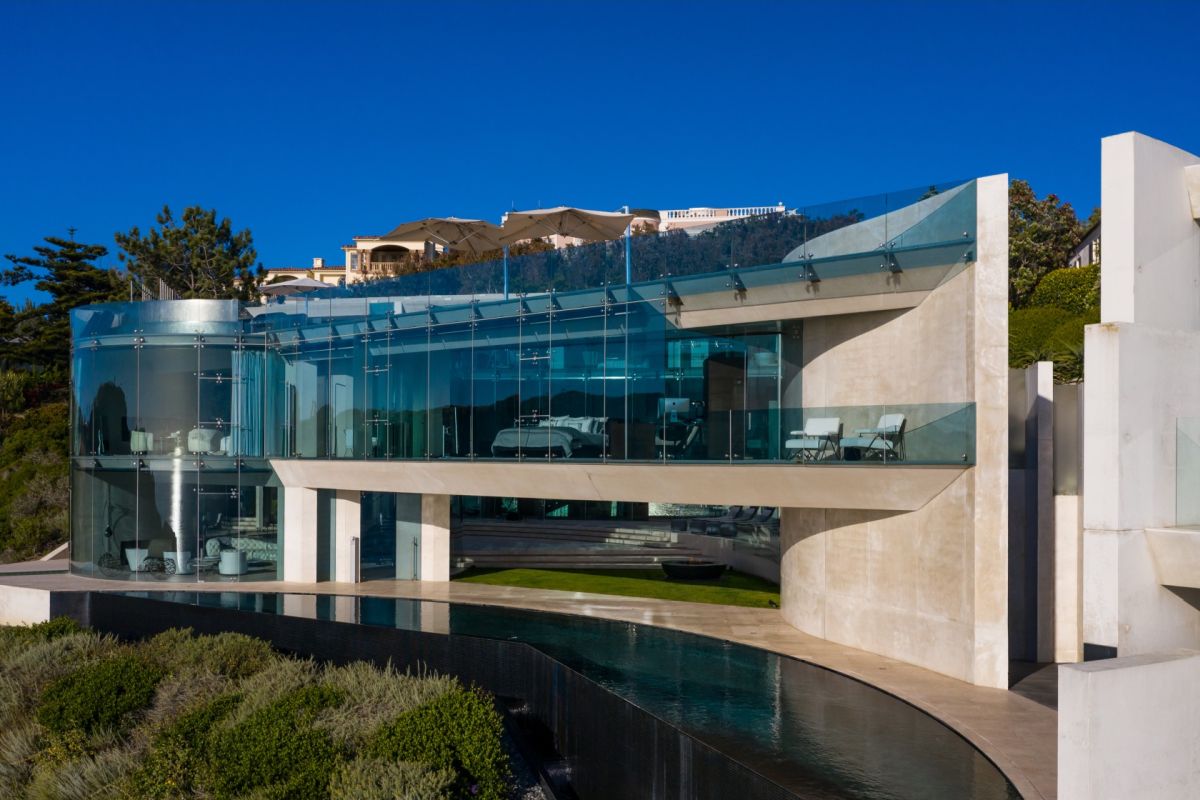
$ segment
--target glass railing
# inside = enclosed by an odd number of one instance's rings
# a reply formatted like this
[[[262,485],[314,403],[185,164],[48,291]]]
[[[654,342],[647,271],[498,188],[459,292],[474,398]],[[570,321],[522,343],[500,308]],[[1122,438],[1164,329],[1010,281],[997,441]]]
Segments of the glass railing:
[[[531,253],[367,281],[320,291],[299,302],[355,297],[402,297],[457,298],[484,302],[524,294],[580,291],[704,275],[718,276],[749,269],[762,279],[797,280],[796,265],[818,268],[799,272],[800,280],[824,280],[858,274],[909,269],[931,266],[930,258],[914,255],[919,250],[943,248],[934,260],[939,263],[968,260],[975,235],[975,182],[955,182],[799,208],[791,211],[714,223],[699,229],[679,229],[633,236],[626,247],[625,239]],[[708,292],[704,283],[687,283],[685,288]]]
[[[1176,441],[1176,526],[1200,526],[1200,418],[1179,418],[1177,422]]]

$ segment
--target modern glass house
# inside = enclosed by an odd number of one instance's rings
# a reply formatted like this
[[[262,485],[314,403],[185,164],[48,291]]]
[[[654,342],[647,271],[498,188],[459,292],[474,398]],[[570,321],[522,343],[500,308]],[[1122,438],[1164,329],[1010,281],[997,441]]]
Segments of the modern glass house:
[[[463,496],[563,497],[607,504],[650,500],[916,511],[952,478],[977,464],[977,404],[969,377],[970,343],[957,342],[960,323],[974,314],[970,292],[937,301],[955,325],[869,345],[860,335],[927,302],[977,262],[977,182],[967,182],[850,201],[723,225],[704,232],[647,236],[411,275],[261,304],[200,300],[109,304],[73,310],[72,571],[110,578],[188,581],[361,578],[356,562],[380,547],[395,553],[394,577],[445,579],[443,567],[430,574],[430,559],[448,560],[448,545],[430,548],[431,498]],[[914,369],[913,362],[941,335],[950,354],[946,365]],[[352,542],[338,543],[354,513]],[[856,356],[850,341],[872,349]]]

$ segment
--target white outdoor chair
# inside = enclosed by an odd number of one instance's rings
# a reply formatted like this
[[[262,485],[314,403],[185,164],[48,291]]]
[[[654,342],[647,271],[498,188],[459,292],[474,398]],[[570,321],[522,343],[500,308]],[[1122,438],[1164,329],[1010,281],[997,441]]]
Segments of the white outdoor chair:
[[[843,452],[849,449],[857,449],[865,460],[871,457],[878,457],[884,461],[904,459],[904,434],[906,419],[904,413],[882,414],[875,428],[856,429],[856,436],[841,439],[840,446]]]
[[[790,432],[792,438],[785,441],[785,448],[792,452],[793,457],[800,461],[810,462],[838,457],[838,441],[841,435],[841,421],[837,416],[827,418],[811,418],[806,420],[804,429]]]

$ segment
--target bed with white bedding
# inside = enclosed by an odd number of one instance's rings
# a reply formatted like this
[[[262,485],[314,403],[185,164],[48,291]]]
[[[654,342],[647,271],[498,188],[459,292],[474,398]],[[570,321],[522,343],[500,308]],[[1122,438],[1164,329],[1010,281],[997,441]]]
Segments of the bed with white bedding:
[[[607,448],[608,438],[605,432],[607,418],[559,416],[542,418],[535,424],[522,425],[501,430],[495,437],[491,446],[492,454],[498,457],[524,455],[543,456],[547,454],[562,458],[581,457],[597,457],[603,454]]]

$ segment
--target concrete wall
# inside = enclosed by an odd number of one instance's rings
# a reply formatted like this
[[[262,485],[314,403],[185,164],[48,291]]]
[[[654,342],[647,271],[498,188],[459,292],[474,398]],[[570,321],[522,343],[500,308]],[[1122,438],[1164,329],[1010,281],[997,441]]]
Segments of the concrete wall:
[[[1008,644],[1008,379],[1007,356],[1007,176],[979,180],[976,262],[948,280],[915,309],[805,321],[804,404],[826,406],[974,401],[976,405],[976,462],[922,508],[906,513],[789,506],[782,511],[782,606],[785,619],[805,632],[896,658],[984,686],[1007,688]]]
[[[1200,770],[1196,769],[1200,751],[1200,654],[1190,651],[1175,651],[1154,656],[1140,656],[1059,667],[1058,800],[1189,800],[1200,795]]]
[[[27,625],[50,620],[50,594],[49,590],[0,585],[0,625]]]
[[[1140,134],[1128,133],[1102,140],[1102,205],[1104,209],[1104,244],[1101,323],[1085,331],[1084,471],[1088,480],[1083,503],[1084,641],[1118,650],[1124,656],[1173,647],[1200,647],[1200,611],[1157,582],[1145,537],[1146,527],[1170,527],[1176,523],[1176,429],[1178,418],[1200,416],[1200,227],[1194,219],[1188,187],[1188,167],[1200,164],[1200,158]]]

